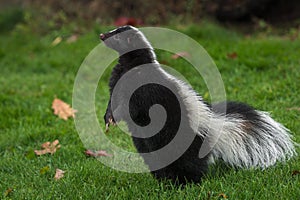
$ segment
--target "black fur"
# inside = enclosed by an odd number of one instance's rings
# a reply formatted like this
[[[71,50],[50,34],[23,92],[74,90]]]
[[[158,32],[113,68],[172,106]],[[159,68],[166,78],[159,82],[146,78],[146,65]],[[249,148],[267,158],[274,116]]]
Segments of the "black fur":
[[[161,148],[168,144],[176,135],[179,124],[187,124],[184,128],[184,134],[191,136],[194,138],[186,151],[175,161],[162,169],[156,170],[154,165],[150,159],[144,157],[145,162],[154,176],[159,179],[170,179],[177,183],[184,184],[187,182],[200,182],[202,177],[208,169],[208,155],[200,160],[199,155],[199,151],[204,139],[198,135],[206,135],[207,130],[197,130],[202,134],[196,134],[188,124],[188,109],[181,105],[182,97],[175,96],[176,87],[172,85],[173,82],[161,75],[161,79],[170,84],[172,88],[167,88],[161,85],[152,83],[141,86],[132,95],[129,102],[129,110],[132,120],[138,125],[142,127],[147,126],[150,122],[149,110],[152,105],[158,104],[164,107],[167,114],[167,118],[163,128],[158,133],[153,136],[144,138],[136,137],[132,137],[134,143],[139,153],[145,153],[152,152]],[[269,136],[280,134],[287,134],[283,137],[286,143],[279,143],[277,148],[282,152],[293,154],[294,149],[288,134],[288,132],[284,133],[284,128],[272,127],[275,123],[247,104],[234,102],[223,102],[212,106],[206,103],[202,102],[204,107],[207,107],[213,113],[223,116],[229,116],[242,121],[237,127],[242,126],[244,133],[252,134],[253,137],[244,137],[240,141],[245,147],[247,152],[246,157],[253,160],[252,164],[257,162],[251,157],[253,154],[253,149],[250,145],[255,141],[259,146],[261,141],[263,141],[262,149],[268,140],[276,145],[276,139],[272,140],[268,135],[270,131],[276,131]],[[111,96],[117,83],[124,74],[130,70],[144,64],[153,63],[153,72],[160,76],[156,68],[160,66],[156,62],[152,48],[145,39],[138,32],[138,30],[130,26],[125,26],[105,34],[101,34],[100,37],[107,46],[115,50],[119,53],[119,62],[113,69],[109,83],[110,91]],[[109,101],[104,119],[107,126],[115,122],[110,99]],[[123,104],[121,99],[127,94],[118,94],[117,105],[122,108]],[[142,134],[129,125],[129,131],[135,135]],[[263,153],[272,156],[272,151],[271,153],[266,146]],[[158,155],[157,161],[162,163],[165,158],[162,156]],[[179,143],[172,151],[180,150],[181,147]],[[238,154],[239,149],[236,147],[233,152]],[[136,45],[143,48],[136,49]],[[120,36],[122,32],[127,33]],[[241,131],[238,127],[236,131]],[[226,157],[226,152],[222,152]],[[258,156],[254,155],[256,160]],[[126,88],[126,84],[122,87]],[[200,97],[198,101],[202,101]],[[280,157],[275,158],[280,160]]]
[[[259,120],[259,116],[253,107],[250,106],[244,103],[238,102],[233,102],[229,101],[231,102],[223,102],[216,104],[215,103],[212,107],[212,109],[215,113],[224,114],[238,114],[243,118],[241,119],[246,119],[250,121],[255,121]],[[226,105],[226,113],[224,113],[224,108]]]
[[[147,126],[150,122],[149,109],[152,105],[157,104],[162,105],[165,109],[167,113],[167,119],[165,124],[161,131],[153,136],[148,138],[144,138],[132,137],[135,146],[140,153],[145,153],[157,150],[165,146],[173,139],[177,132],[181,120],[182,108],[180,108],[177,98],[169,89],[157,84],[148,84],[137,89],[132,96],[130,100],[130,107],[129,109],[132,120],[139,126]],[[144,158],[145,162],[149,167],[154,176],[159,179],[170,179],[178,183],[185,183],[188,181],[199,182],[204,173],[207,171],[207,158],[202,159],[198,158],[199,151],[203,141],[203,139],[196,135],[194,135],[195,138],[190,146],[180,158],[166,167],[158,170],[151,170],[152,162]],[[135,67],[140,65],[154,62],[154,58],[151,49],[146,48],[133,51],[119,56],[119,62],[113,69],[109,83],[111,95],[117,82],[126,72]],[[113,119],[111,107],[111,103],[110,100],[104,117],[105,123],[109,123],[109,118]],[[188,127],[186,127],[187,134],[196,134]],[[129,127],[130,132],[134,132],[136,130],[133,130]],[[109,36],[112,37],[114,33],[110,33]]]

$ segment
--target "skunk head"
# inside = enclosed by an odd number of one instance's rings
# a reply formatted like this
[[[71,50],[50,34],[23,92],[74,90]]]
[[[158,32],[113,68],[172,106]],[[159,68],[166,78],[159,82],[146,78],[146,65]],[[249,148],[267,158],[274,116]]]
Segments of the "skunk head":
[[[132,26],[123,26],[109,32],[100,34],[100,39],[104,42],[106,46],[115,50],[121,54],[123,54],[134,50],[141,49],[149,48],[152,49],[151,45],[149,43],[143,34],[136,28]]]

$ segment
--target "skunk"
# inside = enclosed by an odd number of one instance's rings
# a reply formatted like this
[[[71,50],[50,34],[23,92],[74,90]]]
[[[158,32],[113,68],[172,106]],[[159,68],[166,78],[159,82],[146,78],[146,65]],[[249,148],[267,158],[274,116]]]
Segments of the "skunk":
[[[116,99],[117,108],[112,106],[112,94],[118,81],[129,71],[142,69],[144,65],[150,64],[151,76],[158,78],[167,84],[170,88],[154,83],[144,85],[135,90],[129,101],[129,115],[136,125],[144,127],[150,124],[152,119],[149,110],[153,105],[158,104],[164,107],[166,114],[166,121],[158,133],[149,137],[140,137],[145,133],[129,123],[128,128],[132,135],[133,143],[154,176],[159,179],[170,179],[177,183],[184,184],[188,182],[199,182],[208,169],[209,164],[213,163],[217,160],[222,160],[230,166],[244,168],[265,168],[273,165],[278,161],[283,161],[287,160],[296,154],[290,131],[282,125],[271,118],[267,112],[259,111],[246,104],[237,102],[224,102],[213,105],[206,103],[189,85],[169,74],[160,67],[153,49],[143,34],[137,28],[130,26],[123,26],[109,32],[100,34],[100,38],[106,46],[118,52],[119,56],[118,63],[113,69],[109,83],[110,92],[111,96],[104,117],[106,128],[111,124],[116,124],[114,113],[117,109],[121,120],[126,110],[124,100],[127,96],[126,89],[129,85],[122,85]],[[185,124],[183,128],[185,137],[192,138],[185,151],[169,164],[158,169],[154,166],[161,163],[171,155],[185,146],[177,143],[174,149],[167,149],[167,153],[157,155],[155,159],[146,157],[144,153],[150,153],[158,150],[171,143],[182,123]],[[204,157],[199,158],[199,151],[207,135],[219,135],[219,138],[210,152]],[[218,123],[223,123],[222,129],[217,131]],[[139,76],[139,71],[135,76]]]

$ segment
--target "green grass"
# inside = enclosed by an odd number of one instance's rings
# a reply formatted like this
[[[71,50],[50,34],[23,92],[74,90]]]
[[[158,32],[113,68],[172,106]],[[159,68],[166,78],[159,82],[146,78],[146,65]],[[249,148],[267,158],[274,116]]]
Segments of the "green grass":
[[[294,170],[300,170],[300,160],[298,156],[285,164],[279,163],[275,166],[265,170],[237,170],[219,165],[213,166],[201,184],[189,184],[185,187],[175,187],[169,181],[157,182],[149,173],[141,174],[133,174],[115,171],[93,158],[87,158],[84,154],[85,149],[77,133],[73,120],[64,121],[53,115],[51,104],[55,96],[71,104],[74,79],[82,61],[89,52],[99,43],[98,36],[99,31],[109,30],[109,27],[101,27],[81,35],[75,43],[67,43],[65,39],[73,33],[67,30],[54,31],[42,36],[37,35],[27,31],[17,29],[0,34],[0,64],[1,68],[0,83],[0,123],[0,199],[161,199],[221,199],[220,194],[224,193],[230,199],[298,199],[300,192],[300,175],[291,176]],[[287,109],[300,106],[299,88],[300,72],[300,39],[292,41],[275,35],[267,36],[256,34],[249,37],[225,29],[219,26],[209,23],[197,25],[180,26],[176,29],[197,40],[209,53],[217,64],[225,85],[228,99],[246,102],[262,110],[270,111],[273,117],[285,125],[292,131],[296,141],[300,143],[300,111]],[[183,59],[172,60],[167,52],[158,52],[159,60],[172,66],[186,78],[200,94],[209,100],[208,91],[200,76],[196,76]],[[96,95],[99,120],[103,128],[102,118],[108,98],[108,89],[107,84],[111,68],[109,68],[99,83],[99,89]],[[43,142],[59,139],[61,147],[54,155],[35,156],[32,151],[39,148]],[[129,137],[113,126],[108,136],[114,143],[130,150],[134,149]],[[53,179],[56,167],[66,171],[65,177],[57,181]],[[63,36],[63,41],[56,46],[51,46],[51,42],[58,36]],[[228,59],[226,54],[236,52],[238,56],[234,59]],[[44,173],[39,172],[47,165],[50,169]],[[6,192],[10,187],[13,192]]]

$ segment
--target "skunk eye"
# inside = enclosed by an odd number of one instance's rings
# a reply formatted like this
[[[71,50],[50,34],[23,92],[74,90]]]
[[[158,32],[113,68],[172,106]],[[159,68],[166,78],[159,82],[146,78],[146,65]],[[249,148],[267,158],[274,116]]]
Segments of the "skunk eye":
[[[116,40],[120,40],[120,38],[118,34],[117,34],[113,36],[113,39]]]

